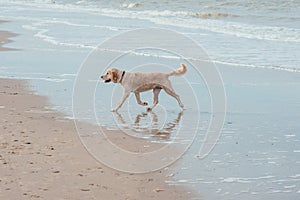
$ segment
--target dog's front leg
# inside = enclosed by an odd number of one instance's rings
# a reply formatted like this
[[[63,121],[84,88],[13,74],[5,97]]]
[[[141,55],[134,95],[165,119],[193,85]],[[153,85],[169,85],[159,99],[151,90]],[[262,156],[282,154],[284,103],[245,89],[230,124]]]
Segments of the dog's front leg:
[[[119,103],[115,108],[110,111],[115,112],[123,105],[123,104],[130,94],[130,90],[128,93],[128,91],[124,91],[123,95]]]
[[[140,93],[139,92],[135,92],[135,94],[136,100],[139,105],[142,105],[145,106],[149,104],[146,102],[142,102],[140,98]]]

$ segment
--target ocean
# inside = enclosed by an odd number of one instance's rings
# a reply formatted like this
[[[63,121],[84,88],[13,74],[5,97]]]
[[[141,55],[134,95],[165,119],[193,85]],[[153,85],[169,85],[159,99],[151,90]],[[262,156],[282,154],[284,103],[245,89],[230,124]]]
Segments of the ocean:
[[[7,18],[25,20],[26,24],[23,29],[35,32],[35,37],[56,46],[67,47],[92,48],[109,36],[134,28],[151,27],[170,28],[188,35],[201,44],[214,62],[235,65],[242,65],[246,67],[271,68],[283,70],[299,70],[299,64],[296,58],[299,51],[300,34],[299,27],[299,11],[300,1],[271,0],[263,2],[256,0],[226,1],[214,1],[210,0],[200,1],[107,1],[93,1],[89,0],[75,1],[59,0],[9,1],[3,0],[1,4],[2,9],[1,16]],[[99,20],[105,16],[106,20]],[[94,16],[89,18],[83,16]],[[115,19],[112,23],[111,19]]]
[[[198,44],[202,49],[206,59],[199,61],[204,65],[208,61],[218,68],[226,95],[227,104],[224,112],[226,116],[222,129],[222,133],[214,148],[206,158],[200,159],[196,157],[206,137],[212,119],[217,116],[212,107],[211,92],[201,74],[197,74],[197,70],[190,68],[185,76],[172,78],[174,85],[187,109],[181,114],[176,102],[164,93],[160,94],[160,104],[153,113],[146,113],[144,108],[137,106],[132,95],[117,116],[109,111],[117,102],[121,94],[121,88],[103,84],[99,79],[89,80],[96,83],[92,108],[83,111],[82,120],[98,124],[108,129],[134,130],[134,136],[160,143],[170,144],[175,140],[183,145],[185,152],[174,165],[167,167],[173,180],[167,184],[183,185],[192,188],[199,193],[199,199],[296,199],[300,197],[299,123],[300,99],[300,54],[300,1],[270,0],[266,1],[250,0],[240,0],[224,1],[218,0],[186,1],[168,0],[155,1],[63,0],[0,0],[0,19],[12,21],[0,24],[0,30],[6,30],[19,34],[13,41],[5,46],[20,50],[0,52],[0,77],[5,78],[28,79],[33,92],[48,97],[54,109],[63,112],[70,118],[74,119],[73,94],[79,70],[84,66],[93,50],[104,42],[121,34],[138,29],[153,28],[167,29],[185,36]],[[127,57],[119,59],[113,64],[127,70],[151,71],[151,63],[159,63],[164,66],[159,69],[166,72],[178,67],[180,62],[186,62],[169,52],[155,51],[150,50],[127,55],[127,51],[121,52]],[[142,95],[142,99],[152,100],[151,92]],[[104,66],[99,66],[99,74],[103,73]],[[180,43],[178,48],[189,48]],[[190,60],[198,60],[196,54]],[[152,134],[158,130],[163,134]]]

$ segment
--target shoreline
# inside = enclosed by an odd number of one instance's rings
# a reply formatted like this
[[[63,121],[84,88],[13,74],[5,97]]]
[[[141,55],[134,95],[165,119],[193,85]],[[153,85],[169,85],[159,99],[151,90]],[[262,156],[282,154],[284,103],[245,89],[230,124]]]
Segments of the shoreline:
[[[10,51],[17,50],[17,49],[5,47],[3,46],[11,42],[13,42],[13,40],[9,39],[16,36],[19,35],[14,33],[13,33],[9,31],[1,30],[0,31],[0,51]],[[5,20],[4,20],[0,20],[0,24],[10,22]]]
[[[120,172],[106,166],[95,159],[85,148],[80,140],[76,130],[74,121],[66,118],[65,114],[46,108],[50,103],[46,97],[33,94],[30,90],[28,81],[16,79],[4,79],[0,78],[0,93],[1,97],[0,114],[2,121],[1,133],[0,156],[1,173],[0,184],[1,191],[0,195],[0,199],[22,199],[26,198],[35,199],[99,199],[99,197],[106,199],[177,199],[181,200],[189,199],[194,196],[190,190],[181,186],[170,186],[165,183],[172,178],[167,177],[167,171],[162,170],[145,174],[131,174]],[[128,136],[120,138],[121,133],[118,131],[105,131],[109,138],[122,147],[129,147],[131,151],[140,152],[145,143],[139,144]],[[1,46],[13,41],[8,38],[18,35],[7,31],[0,31],[0,51],[15,50]],[[153,145],[146,150],[150,151],[158,145]],[[91,127],[94,125],[84,124],[84,126]],[[7,22],[2,20],[0,23]]]
[[[133,174],[123,173],[110,168],[95,160],[87,151],[81,143],[76,131],[74,122],[68,119],[62,114],[47,108],[48,102],[46,97],[38,96],[29,91],[27,81],[11,79],[0,79],[0,93],[2,101],[0,106],[2,123],[1,146],[0,145],[1,157],[1,171],[2,173],[0,183],[2,191],[0,195],[1,199],[17,199],[22,198],[45,199],[97,199],[100,197],[107,199],[189,199],[193,196],[191,191],[181,186],[173,186],[167,185],[165,181],[170,180],[166,170],[162,170],[145,174]],[[135,146],[128,141],[123,141],[129,146]]]

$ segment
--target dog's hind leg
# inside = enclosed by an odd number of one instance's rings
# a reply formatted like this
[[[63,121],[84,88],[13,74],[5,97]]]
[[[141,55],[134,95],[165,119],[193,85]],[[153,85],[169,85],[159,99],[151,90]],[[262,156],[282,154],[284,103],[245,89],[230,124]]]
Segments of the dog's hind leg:
[[[158,96],[161,90],[161,89],[159,86],[158,88],[154,88],[153,91],[153,105],[147,109],[147,111],[151,111],[158,103]]]
[[[138,92],[134,92],[135,94],[136,100],[138,104],[143,106],[147,106],[149,104],[146,102],[142,102],[140,98],[140,93]]]
[[[163,88],[166,92],[166,93],[175,98],[178,102],[179,106],[183,109],[184,106],[183,105],[180,99],[179,95],[176,94],[172,87],[163,87]]]

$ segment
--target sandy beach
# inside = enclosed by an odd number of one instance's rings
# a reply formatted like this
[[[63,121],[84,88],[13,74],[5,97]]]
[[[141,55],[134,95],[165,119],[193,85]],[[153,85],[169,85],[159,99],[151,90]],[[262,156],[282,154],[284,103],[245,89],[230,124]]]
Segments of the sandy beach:
[[[192,196],[190,192],[181,187],[171,186],[166,185],[165,181],[169,179],[165,170],[141,175],[122,173],[104,166],[98,162],[88,153],[80,142],[73,121],[65,119],[63,114],[57,113],[52,110],[45,107],[47,104],[47,99],[43,97],[34,95],[26,89],[27,82],[20,80],[1,79],[0,82],[1,103],[0,107],[1,121],[1,178],[0,182],[1,186],[0,199],[7,199],[112,199],[188,199]],[[130,141],[126,141],[127,145],[133,146]]]
[[[0,108],[1,123],[0,148],[1,173],[0,184],[0,199],[95,199],[181,199],[188,199],[192,197],[192,192],[181,186],[169,186],[164,182],[171,179],[167,177],[167,171],[163,170],[151,173],[139,175],[119,172],[104,165],[98,162],[89,154],[80,141],[73,120],[66,119],[64,114],[60,113],[48,108],[50,106],[47,98],[33,94],[28,88],[28,81],[12,79],[0,79],[0,93],[1,97]],[[1,44],[5,44],[12,41],[9,38],[17,35],[6,31],[0,31],[0,36]],[[130,137],[124,138],[129,149],[133,151],[139,151],[140,146],[134,143],[134,140],[130,141]],[[121,145],[125,145],[120,140],[119,131],[107,131],[112,139]],[[1,46],[0,51],[12,50]]]
[[[169,186],[164,182],[169,180],[167,170],[161,170],[156,172],[144,174],[132,174],[120,172],[105,166],[94,159],[87,151],[81,143],[77,134],[74,122],[73,120],[66,119],[64,114],[56,112],[48,108],[50,105],[46,97],[34,95],[28,88],[28,81],[12,79],[0,79],[0,93],[1,97],[0,108],[1,123],[0,148],[1,173],[0,177],[0,199],[70,199],[74,200],[93,199],[118,199],[122,200],[126,199],[130,200],[139,199],[188,199],[192,197],[192,192],[180,186]],[[108,134],[113,135],[112,139],[116,141],[121,146],[126,144],[131,151],[139,151],[140,147],[128,138],[118,142],[119,136],[118,131],[109,131]],[[15,34],[4,31],[0,31],[0,40],[6,42],[12,41],[7,39]],[[9,50],[8,48],[0,47],[1,51]]]

